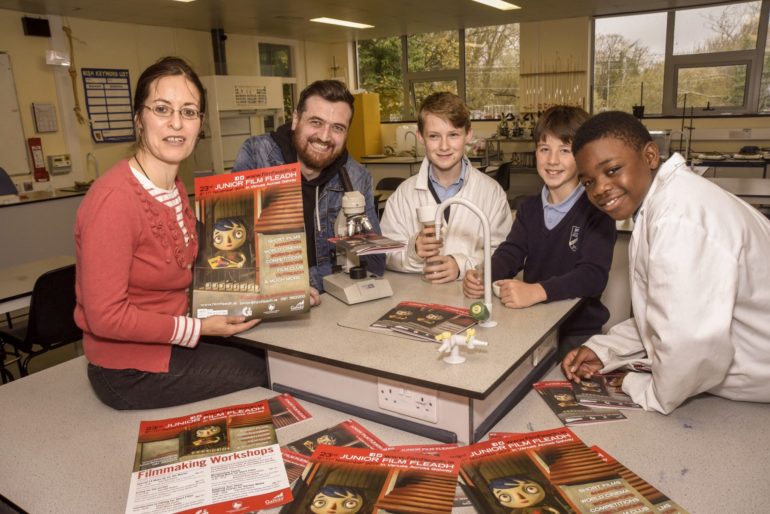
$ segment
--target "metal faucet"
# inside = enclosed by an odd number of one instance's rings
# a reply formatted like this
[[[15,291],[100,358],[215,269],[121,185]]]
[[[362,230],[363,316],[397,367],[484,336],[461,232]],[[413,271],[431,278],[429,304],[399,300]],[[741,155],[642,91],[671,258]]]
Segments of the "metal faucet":
[[[405,141],[410,134],[414,137],[414,144],[412,153],[415,158],[417,157],[418,138],[417,137],[415,132],[411,131],[407,131],[404,136]]]
[[[98,161],[96,157],[93,153],[89,152],[88,152],[86,156],[86,163],[87,171],[91,170],[90,169],[90,162],[93,161],[95,169],[95,173],[94,177],[95,179],[99,177],[99,173],[100,173]]]
[[[464,198],[455,196],[447,199],[438,205],[435,216],[435,236],[438,241],[441,236],[441,228],[444,210],[452,204],[459,204],[464,206],[471,210],[480,219],[483,229],[484,273],[484,303],[489,313],[489,318],[485,321],[480,322],[479,325],[483,327],[493,327],[497,325],[497,322],[492,320],[492,295],[491,272],[492,268],[491,263],[491,231],[489,221],[486,215],[475,204]]]

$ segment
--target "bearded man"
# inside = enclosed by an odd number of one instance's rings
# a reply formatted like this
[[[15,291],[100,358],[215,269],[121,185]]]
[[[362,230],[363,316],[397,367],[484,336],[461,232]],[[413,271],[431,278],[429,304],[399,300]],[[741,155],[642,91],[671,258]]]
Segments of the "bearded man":
[[[371,174],[349,155],[346,149],[348,131],[354,112],[354,98],[342,82],[334,80],[320,80],[311,84],[301,92],[298,103],[290,121],[281,126],[274,132],[247,139],[240,149],[232,171],[240,171],[300,162],[302,179],[303,209],[311,287],[323,292],[323,276],[332,273],[332,254],[335,247],[327,240],[335,235],[334,225],[341,206],[344,190],[339,174],[341,167],[346,169],[353,188],[364,195],[367,215],[376,233],[380,232],[372,191]],[[384,254],[367,256],[367,269],[379,276],[384,272]]]

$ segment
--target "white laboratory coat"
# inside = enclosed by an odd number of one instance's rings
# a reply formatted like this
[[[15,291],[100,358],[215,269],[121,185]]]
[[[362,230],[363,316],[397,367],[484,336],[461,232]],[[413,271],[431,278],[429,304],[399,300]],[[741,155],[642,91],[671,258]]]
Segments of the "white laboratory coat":
[[[691,171],[680,154],[674,154],[658,171],[638,214],[629,249],[632,304],[635,317],[612,328],[608,334],[594,336],[586,343],[605,364],[604,372],[623,367],[649,368],[651,372],[628,373],[622,389],[646,409],[669,413],[691,396],[704,392],[735,400],[770,402],[770,222],[751,206]]]
[[[416,236],[422,228],[417,219],[416,208],[423,205],[437,205],[428,187],[428,172],[429,160],[425,158],[417,175],[412,176],[400,184],[396,191],[389,198],[380,224],[383,236],[406,243],[405,251],[387,254],[386,267],[392,270],[417,273],[422,271],[425,261],[417,255],[415,247]],[[490,225],[492,252],[504,241],[512,226],[513,221],[506,193],[494,179],[468,165],[464,183],[455,197],[465,198],[475,204],[488,218]],[[466,206],[456,204],[450,206],[450,216],[443,232],[444,245],[441,254],[454,256],[460,271],[459,279],[463,278],[466,271],[483,262],[483,236],[481,220]]]

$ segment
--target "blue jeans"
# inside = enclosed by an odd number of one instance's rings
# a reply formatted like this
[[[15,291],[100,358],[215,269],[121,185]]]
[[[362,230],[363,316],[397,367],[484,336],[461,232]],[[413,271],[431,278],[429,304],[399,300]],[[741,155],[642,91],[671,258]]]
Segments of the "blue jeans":
[[[212,343],[201,340],[195,349],[172,346],[168,373],[145,372],[134,369],[111,369],[88,364],[88,376],[95,393],[104,404],[119,410],[160,408],[189,403],[253,387],[267,385],[267,373],[264,352],[256,348],[238,346],[226,340],[220,343]]]

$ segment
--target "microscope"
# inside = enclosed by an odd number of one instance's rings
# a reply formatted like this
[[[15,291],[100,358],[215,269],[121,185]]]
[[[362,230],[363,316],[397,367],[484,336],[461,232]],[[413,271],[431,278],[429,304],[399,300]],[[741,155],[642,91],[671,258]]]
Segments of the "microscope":
[[[324,289],[331,295],[350,305],[376,299],[392,296],[393,292],[389,283],[386,279],[368,273],[365,266],[361,265],[359,256],[345,250],[337,244],[337,263],[332,274],[323,277]],[[341,208],[334,225],[336,237],[349,237],[373,231],[373,226],[366,213],[365,197],[362,193],[354,189],[344,165],[339,172],[340,178],[344,191]]]

